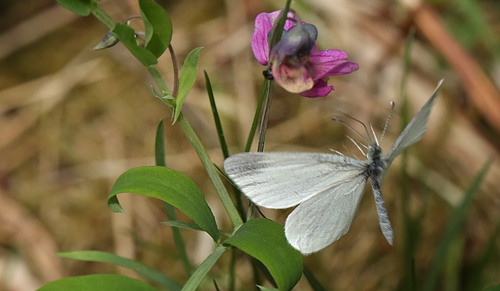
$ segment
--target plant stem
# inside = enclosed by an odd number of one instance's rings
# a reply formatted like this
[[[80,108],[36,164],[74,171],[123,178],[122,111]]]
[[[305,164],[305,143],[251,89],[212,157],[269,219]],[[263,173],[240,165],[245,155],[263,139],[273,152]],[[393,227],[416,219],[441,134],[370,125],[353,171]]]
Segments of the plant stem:
[[[249,152],[250,150],[257,126],[261,110],[266,94],[272,83],[273,82],[267,79],[264,79],[263,85],[259,97],[257,106],[252,124],[246,144],[244,151],[245,152]]]
[[[91,5],[91,10],[93,15],[97,18],[111,30],[115,27],[115,21],[99,6],[95,3],[92,2]]]
[[[208,154],[196,134],[187,120],[181,112],[177,120],[177,122],[183,131],[195,150],[198,155],[212,182],[223,204],[234,227],[237,228],[243,224],[242,218],[239,216],[238,212],[233,203],[223,183]]]
[[[170,91],[166,83],[163,79],[158,70],[156,67],[157,66],[149,66],[145,68],[150,72],[157,85],[161,91],[162,95],[171,95],[170,92]]]
[[[270,88],[270,86],[268,86],[266,92],[266,100],[264,106],[264,110],[262,114],[260,126],[260,131],[258,147],[257,152],[263,152],[264,148],[265,138],[267,129],[268,119],[270,111],[272,100],[272,96]]]
[[[174,79],[174,83],[173,96],[176,97],[177,97],[178,90],[179,84],[179,73],[177,61],[175,53],[172,45],[170,43],[168,47],[171,56],[173,67]]]
[[[201,282],[215,263],[222,255],[226,250],[225,246],[220,245],[206,258],[189,279],[186,283],[182,289],[182,291],[187,291],[196,290]]]

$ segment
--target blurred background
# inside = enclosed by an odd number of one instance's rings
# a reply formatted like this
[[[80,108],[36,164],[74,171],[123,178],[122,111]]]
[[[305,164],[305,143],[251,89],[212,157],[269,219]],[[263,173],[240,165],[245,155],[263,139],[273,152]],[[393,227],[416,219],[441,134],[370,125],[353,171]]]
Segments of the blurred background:
[[[361,68],[352,74],[331,78],[329,83],[337,87],[327,98],[307,99],[275,87],[265,151],[329,152],[334,149],[347,153],[352,146],[345,136],[356,136],[330,119],[341,112],[373,125],[377,133],[381,134],[392,100],[397,103],[381,147],[386,151],[401,131],[401,82],[403,75],[405,42],[412,26],[416,32],[412,46],[407,92],[411,118],[429,97],[440,79],[445,79],[423,140],[409,149],[407,167],[402,172],[400,158],[395,161],[382,188],[385,200],[395,231],[395,246],[389,247],[379,229],[376,212],[369,188],[362,201],[359,213],[348,233],[337,242],[319,253],[306,257],[305,262],[324,286],[332,290],[395,290],[404,287],[405,233],[411,232],[416,280],[424,279],[453,211],[463,201],[464,195],[487,160],[493,163],[467,214],[464,224],[447,253],[438,285],[438,290],[477,290],[500,282],[499,240],[500,204],[500,40],[500,2],[493,0],[395,0],[312,0],[292,2],[292,6],[304,21],[315,24],[319,29],[318,47],[344,50]],[[106,264],[60,259],[54,253],[81,250],[103,250],[132,258],[158,269],[180,282],[186,280],[169,228],[159,223],[167,220],[161,201],[125,194],[119,197],[128,215],[111,213],[106,204],[107,196],[116,178],[129,168],[154,164],[154,138],[158,121],[165,118],[167,165],[193,179],[206,194],[221,229],[230,230],[230,223],[198,158],[178,126],[170,124],[171,113],[151,92],[152,78],[121,44],[104,51],[91,51],[108,31],[94,16],[80,17],[64,9],[51,0],[3,0],[0,8],[0,290],[33,290],[50,281],[69,276],[100,273],[120,273],[137,278],[133,272]],[[252,120],[265,69],[254,58],[249,46],[256,14],[280,9],[286,1],[158,0],[172,20],[174,31],[172,43],[180,63],[192,48],[203,46],[197,81],[182,110],[201,139],[215,163],[222,165],[223,161],[201,70],[206,70],[211,79],[231,154],[242,151]],[[211,251],[214,245],[207,234],[183,230],[191,260],[198,265]],[[140,11],[135,0],[104,0],[99,3],[117,22]],[[243,257],[237,267],[238,290],[253,290],[250,263]],[[405,183],[410,195],[409,212],[416,222],[411,231],[404,227],[401,180],[404,172],[409,176]],[[209,275],[225,290],[229,257],[225,254]],[[172,65],[167,52],[160,60],[159,68],[172,89]],[[289,211],[264,210],[265,214],[282,224]],[[304,277],[295,290],[311,290]],[[205,279],[203,290],[214,290],[211,280]],[[180,220],[189,220],[179,212]]]

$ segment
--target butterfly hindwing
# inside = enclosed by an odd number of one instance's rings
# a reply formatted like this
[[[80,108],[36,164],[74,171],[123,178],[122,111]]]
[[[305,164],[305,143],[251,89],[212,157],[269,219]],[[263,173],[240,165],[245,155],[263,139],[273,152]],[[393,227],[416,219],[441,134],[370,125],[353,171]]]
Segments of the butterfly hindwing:
[[[361,174],[349,179],[347,179],[318,194],[303,202],[293,210],[286,220],[285,225],[285,234],[290,244],[295,248],[305,255],[318,251],[336,241],[348,231],[357,213],[367,180],[366,176]]]

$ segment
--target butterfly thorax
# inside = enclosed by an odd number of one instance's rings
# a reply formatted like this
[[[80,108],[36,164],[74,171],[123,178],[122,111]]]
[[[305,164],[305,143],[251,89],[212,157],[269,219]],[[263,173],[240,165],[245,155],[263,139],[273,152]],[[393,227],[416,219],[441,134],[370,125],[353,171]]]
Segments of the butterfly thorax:
[[[382,158],[382,151],[381,147],[377,144],[372,142],[369,146],[367,156],[367,166],[365,171],[365,175],[373,179],[374,178],[378,178],[380,175],[382,171],[385,166],[385,162]]]

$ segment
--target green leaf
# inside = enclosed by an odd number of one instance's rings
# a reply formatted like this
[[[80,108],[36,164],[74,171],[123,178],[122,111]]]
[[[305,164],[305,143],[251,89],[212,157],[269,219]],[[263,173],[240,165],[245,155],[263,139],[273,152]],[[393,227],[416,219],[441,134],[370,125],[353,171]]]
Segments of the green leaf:
[[[90,14],[91,10],[91,0],[57,0],[57,1],[60,5],[78,15],[83,16],[87,16]]]
[[[117,23],[112,31],[116,36],[134,56],[146,67],[151,66],[157,64],[157,57],[152,53],[145,48],[137,45],[134,34],[134,30],[130,27],[124,24]]]
[[[275,288],[270,288],[257,285],[259,286],[257,286],[260,290],[265,291],[271,291],[280,290]]]
[[[124,267],[132,270],[146,279],[156,283],[169,290],[181,290],[182,286],[162,273],[133,260],[110,253],[98,251],[79,251],[75,252],[58,253],[57,256],[71,259],[88,261],[103,262],[109,263]]]
[[[224,246],[220,245],[208,256],[196,270],[183,287],[182,291],[195,291],[208,272],[227,249]]]
[[[124,212],[116,196],[121,193],[134,193],[156,198],[171,204],[183,212],[194,221],[216,241],[219,239],[219,234],[213,213],[208,205],[202,192],[192,180],[183,174],[168,168],[159,166],[149,166],[130,169],[121,175],[115,183],[108,197],[108,206],[114,212]]]
[[[170,44],[172,36],[172,23],[162,7],[152,0],[139,0],[139,6],[141,10],[142,17],[145,27],[146,44],[145,48],[155,55],[158,58],[163,54]]]
[[[210,102],[211,107],[215,124],[220,144],[224,159],[228,158],[229,157],[229,153],[222,126],[215,100],[215,98],[209,76],[208,75],[206,71],[204,69],[204,73],[207,91]]]
[[[165,153],[164,130],[164,125],[163,120],[160,120],[159,125],[158,123],[155,139],[155,161],[156,166],[166,166]]]
[[[182,104],[193,86],[196,78],[198,67],[198,61],[200,52],[203,47],[199,47],[192,50],[186,58],[180,74],[179,81],[179,87],[178,94],[176,98],[176,105],[173,123],[175,123],[181,112]]]
[[[176,228],[181,228],[186,229],[199,231],[203,231],[203,230],[200,226],[195,223],[184,222],[178,221],[164,221],[166,222],[162,222],[162,224],[170,226]]]
[[[424,286],[422,290],[431,291],[435,289],[436,282],[443,265],[446,261],[448,250],[459,233],[464,222],[469,207],[472,203],[477,192],[479,192],[480,186],[486,175],[493,160],[489,160],[484,166],[465,194],[462,202],[453,212],[450,220],[444,232],[431,263],[430,269],[424,282]]]
[[[302,257],[300,253],[288,244],[284,235],[283,227],[277,223],[271,220],[263,218],[256,218],[248,221],[239,228],[233,236],[224,241],[224,244],[230,245],[238,248],[260,261],[266,266],[276,282],[280,290],[291,290],[297,283],[301,277],[303,269]]]
[[[38,289],[38,291],[69,291],[67,290],[76,291],[101,290],[115,291],[113,290],[128,291],[156,291],[158,290],[142,281],[121,275],[103,274],[98,274],[94,275],[72,277],[66,278],[51,282]]]

